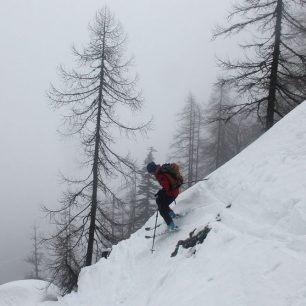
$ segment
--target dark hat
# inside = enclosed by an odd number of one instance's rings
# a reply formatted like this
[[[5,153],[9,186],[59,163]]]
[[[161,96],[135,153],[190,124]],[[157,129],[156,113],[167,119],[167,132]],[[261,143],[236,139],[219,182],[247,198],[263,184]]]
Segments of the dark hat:
[[[157,167],[157,166],[153,161],[151,162],[147,165],[147,171],[150,173],[154,173],[156,171]]]

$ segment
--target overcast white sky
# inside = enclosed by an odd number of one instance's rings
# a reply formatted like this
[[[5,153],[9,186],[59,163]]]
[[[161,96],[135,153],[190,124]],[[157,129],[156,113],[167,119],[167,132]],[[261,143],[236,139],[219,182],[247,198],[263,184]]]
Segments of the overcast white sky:
[[[72,44],[80,45],[88,40],[87,24],[94,18],[95,12],[106,4],[120,21],[129,38],[127,51],[134,56],[136,69],[140,77],[139,86],[142,90],[146,101],[145,117],[154,116],[156,129],[150,133],[147,139],[140,139],[130,152],[142,163],[148,147],[153,145],[158,151],[156,155],[159,162],[164,162],[169,149],[168,145],[175,130],[175,114],[179,112],[190,90],[199,102],[207,102],[218,71],[215,61],[215,55],[226,54],[231,47],[229,42],[217,41],[211,43],[211,35],[213,27],[224,20],[230,5],[230,0],[113,0],[109,1],[97,0],[0,0],[0,38],[1,42],[0,55],[1,68],[0,81],[0,212],[0,283],[23,277],[23,259],[29,250],[32,225],[47,223],[41,218],[39,207],[42,202],[50,206],[59,199],[60,189],[58,170],[72,169],[77,152],[68,140],[62,140],[56,131],[59,126],[60,114],[52,112],[45,94],[49,87],[49,83],[57,80],[57,67],[61,64],[69,66],[72,61],[71,48]],[[76,154],[72,159],[68,153]]]

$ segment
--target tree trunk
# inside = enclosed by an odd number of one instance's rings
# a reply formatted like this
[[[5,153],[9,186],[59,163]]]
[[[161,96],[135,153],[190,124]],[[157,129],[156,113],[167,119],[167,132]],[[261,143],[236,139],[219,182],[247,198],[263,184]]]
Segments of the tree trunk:
[[[35,250],[34,254],[35,260],[35,275],[36,279],[39,279],[39,267],[38,269],[39,263],[38,256],[37,239],[37,230],[35,226],[34,233],[34,246]]]
[[[197,133],[197,137],[196,144],[197,142],[196,151],[196,158],[195,181],[199,180],[198,179],[198,174],[199,162],[199,158],[200,142],[200,137],[201,121],[201,115],[199,107],[198,110],[198,120]]]
[[[222,130],[221,121],[221,112],[223,101],[223,86],[221,85],[220,89],[221,89],[220,93],[220,97],[218,115],[218,127],[217,140],[217,144],[216,161],[216,169],[220,167],[221,165],[221,128]]]
[[[267,111],[266,126],[266,130],[272,127],[274,123],[274,114],[276,95],[277,78],[279,61],[280,55],[280,46],[281,28],[282,16],[283,4],[283,0],[277,0],[276,14],[275,35],[275,40],[273,54],[273,59],[270,80]]]
[[[113,194],[112,207],[112,220],[115,220],[115,197]],[[114,237],[115,233],[115,228],[114,224],[111,224],[111,229],[112,237]]]
[[[92,199],[90,217],[90,221],[88,241],[86,259],[85,265],[89,267],[92,263],[92,259],[94,240],[96,224],[95,223],[96,219],[97,203],[98,179],[98,173],[99,153],[99,149],[101,141],[100,137],[101,119],[101,113],[103,98],[104,73],[104,59],[105,53],[104,55],[105,43],[105,21],[104,24],[104,29],[103,48],[101,58],[100,84],[98,100],[98,108],[96,125],[95,138],[95,146],[93,168],[93,184]]]
[[[192,157],[192,140],[191,142],[192,134],[192,103],[191,106],[189,122],[189,142],[188,165],[188,187],[191,187],[191,183],[192,179],[191,175],[192,171],[191,167],[192,167],[191,161]]]

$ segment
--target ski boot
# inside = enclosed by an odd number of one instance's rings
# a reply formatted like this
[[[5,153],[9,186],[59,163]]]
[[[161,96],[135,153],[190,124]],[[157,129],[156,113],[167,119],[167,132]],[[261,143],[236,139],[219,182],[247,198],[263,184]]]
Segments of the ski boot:
[[[169,232],[174,231],[178,229],[178,225],[177,227],[172,221],[171,223],[167,225],[168,229]]]
[[[170,210],[169,215],[172,219],[176,218],[176,213],[175,215],[174,211],[171,211]]]

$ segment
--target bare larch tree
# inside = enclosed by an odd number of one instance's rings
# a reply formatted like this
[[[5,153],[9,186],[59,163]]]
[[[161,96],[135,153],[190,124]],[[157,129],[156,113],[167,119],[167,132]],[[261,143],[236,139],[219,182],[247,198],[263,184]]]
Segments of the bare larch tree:
[[[74,47],[73,52],[79,65],[77,70],[68,71],[61,66],[60,71],[64,85],[62,90],[52,85],[48,95],[56,108],[67,107],[68,113],[65,113],[65,122],[68,129],[68,135],[79,134],[84,154],[84,166],[88,171],[88,175],[84,178],[76,180],[66,179],[67,183],[72,187],[65,194],[58,213],[68,209],[72,212],[70,221],[76,227],[81,240],[86,239],[86,254],[84,258],[86,266],[91,265],[92,261],[95,240],[103,235],[103,230],[96,222],[97,209],[101,204],[99,193],[104,195],[109,194],[115,196],[109,183],[111,179],[119,175],[125,175],[133,170],[133,166],[129,160],[117,152],[114,148],[114,130],[119,129],[128,134],[147,130],[147,124],[132,126],[127,122],[123,123],[119,115],[126,106],[129,111],[140,110],[142,105],[141,93],[136,90],[136,77],[131,79],[131,60],[126,59],[124,55],[126,39],[121,26],[116,20],[109,10],[105,7],[97,13],[94,23],[89,27],[90,35],[90,43],[80,51]],[[52,216],[57,212],[49,210]],[[125,120],[128,117],[125,108]]]
[[[33,243],[32,245],[33,249],[30,255],[26,258],[26,262],[27,262],[31,265],[32,265],[33,270],[31,272],[27,277],[28,278],[38,279],[42,279],[42,270],[43,258],[42,247],[41,242],[38,236],[38,230],[36,224],[33,228],[33,234],[32,239]]]
[[[217,28],[214,37],[234,34],[246,30],[253,32],[253,41],[241,45],[245,54],[245,59],[236,61],[220,60],[221,66],[230,73],[219,82],[235,87],[244,98],[244,102],[224,109],[228,117],[242,112],[247,113],[256,112],[265,125],[266,130],[270,128],[276,120],[282,117],[300,103],[306,99],[306,52],[300,48],[301,42],[301,35],[306,29],[299,12],[306,8],[306,2],[298,0],[240,0],[229,16],[230,26]]]
[[[203,177],[203,174],[200,170],[202,160],[199,158],[203,140],[203,135],[201,135],[202,126],[204,122],[200,105],[196,101],[191,92],[187,97],[185,104],[181,112],[177,115],[178,119],[178,124],[174,136],[174,140],[171,146],[171,157],[180,159],[179,165],[180,165],[183,175],[186,179],[186,184],[189,188],[194,182]]]
[[[49,273],[49,282],[56,285],[61,289],[62,294],[65,294],[77,289],[77,283],[78,277],[81,267],[82,250],[78,246],[79,237],[78,232],[78,228],[74,226],[71,221],[70,210],[63,212],[57,222],[57,230],[55,235],[50,239],[44,241],[48,251],[49,257],[47,261],[47,266]]]

